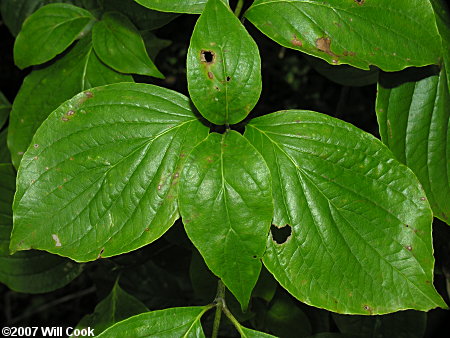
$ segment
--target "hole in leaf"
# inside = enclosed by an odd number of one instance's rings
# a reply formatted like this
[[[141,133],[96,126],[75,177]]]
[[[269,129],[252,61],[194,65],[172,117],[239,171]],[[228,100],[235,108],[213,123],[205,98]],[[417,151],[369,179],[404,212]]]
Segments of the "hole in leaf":
[[[272,239],[278,244],[283,244],[287,242],[292,233],[292,229],[290,225],[286,225],[282,227],[278,227],[272,224],[271,229]]]
[[[231,77],[229,76],[228,77],[227,75],[226,80],[228,83],[231,79]]]
[[[204,63],[210,64],[214,62],[215,58],[215,53],[211,51],[202,50],[201,53],[201,62],[206,62]]]

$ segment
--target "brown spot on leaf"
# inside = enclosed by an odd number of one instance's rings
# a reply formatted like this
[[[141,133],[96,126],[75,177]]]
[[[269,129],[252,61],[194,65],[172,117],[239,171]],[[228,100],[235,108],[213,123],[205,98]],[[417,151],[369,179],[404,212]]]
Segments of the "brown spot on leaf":
[[[208,74],[208,78],[210,79],[214,79],[214,74],[213,73],[209,71]]]
[[[427,200],[427,198],[425,197],[421,197],[420,200],[423,201]]]
[[[162,186],[160,183],[157,188],[159,190],[163,189],[162,188]]]
[[[145,231],[149,231],[149,230],[148,226],[145,230]]]
[[[291,41],[292,45],[299,47],[302,47],[303,43],[295,34],[293,38]]]
[[[87,98],[92,98],[93,97],[93,93],[91,91],[87,91],[86,90],[85,95]]]
[[[388,118],[387,123],[388,134],[389,138],[393,139],[391,138],[393,137],[392,130],[390,120]],[[381,110],[380,111],[381,113]]]
[[[35,155],[34,160],[38,160],[38,156],[36,156]]]
[[[38,144],[34,144],[34,148],[38,148],[40,146]]]
[[[364,305],[363,307],[365,311],[368,311],[371,315],[372,313],[372,308],[368,305]]]
[[[409,251],[412,251],[412,246],[409,245],[407,246],[404,247]]]
[[[207,50],[201,50],[200,54],[200,58],[201,62],[208,64],[211,64],[215,62],[215,54],[213,51]]]
[[[316,46],[318,50],[323,52],[333,57],[334,57],[333,62],[333,63],[337,63],[338,61],[338,55],[337,55],[331,51],[331,44],[332,42],[330,38],[326,37],[323,37],[316,40]]]
[[[76,113],[72,110],[69,110],[66,114],[67,116],[71,116],[75,114]]]
[[[364,4],[365,0],[354,0],[357,4],[361,6],[362,5]]]
[[[97,259],[101,259],[102,257],[102,255],[105,249],[103,247],[97,257]]]
[[[64,116],[60,119],[65,122],[70,120],[66,117]]]

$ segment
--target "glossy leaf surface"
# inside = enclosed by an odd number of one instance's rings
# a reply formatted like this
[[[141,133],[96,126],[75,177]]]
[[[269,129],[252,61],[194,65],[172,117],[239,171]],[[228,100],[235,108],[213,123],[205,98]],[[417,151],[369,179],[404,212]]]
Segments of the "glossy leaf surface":
[[[193,14],[201,14],[208,0],[134,0],[138,3],[148,8],[164,12],[186,13]],[[228,3],[228,0],[222,0],[223,2]]]
[[[304,111],[283,111],[255,119],[247,127],[245,135],[264,157],[271,170],[275,208],[273,223],[279,227],[290,227],[291,234],[280,244],[269,237],[263,262],[283,287],[301,301],[314,306],[341,313],[364,314],[381,314],[407,308],[425,310],[446,305],[433,287],[433,271],[434,261],[431,234],[432,214],[424,193],[414,175],[409,169],[395,160],[390,152],[379,140],[344,122],[319,113]]]
[[[155,86],[142,84],[122,83],[93,89],[79,94],[56,109],[38,130],[22,161],[18,176],[18,190],[15,196],[14,213],[14,228],[11,243],[11,251],[26,250],[32,247],[69,257],[77,261],[89,261],[101,257],[108,257],[137,249],[159,238],[178,218],[177,199],[177,185],[183,159],[194,145],[206,137],[207,130],[192,113],[188,99],[181,94]]]
[[[140,301],[123,290],[116,281],[110,294],[97,305],[93,313],[84,317],[77,326],[78,329],[89,328],[93,328],[96,335],[101,334],[104,330],[118,322],[122,321],[128,318],[148,311],[147,307]]]
[[[323,59],[332,64],[349,64],[358,68],[369,69],[369,65],[375,65],[386,71],[400,70],[410,66],[420,66],[439,63],[440,53],[440,41],[432,8],[428,1],[416,0],[401,0],[397,1],[385,0],[345,0],[326,0],[322,1],[306,0],[256,0],[245,15],[256,27],[269,37],[285,47],[292,48]]]
[[[450,93],[444,68],[439,75],[429,77],[417,82],[407,82],[395,88],[385,88],[381,85],[378,86],[378,92],[376,109],[380,132],[383,141],[391,150],[399,161],[411,168],[419,179],[426,192],[435,216],[450,224],[450,128]]]
[[[93,30],[93,44],[95,51],[99,58],[109,66],[118,71],[124,73],[131,73],[152,76],[160,78],[164,77],[158,70],[148,55],[142,38],[138,30],[128,18],[122,14],[117,12],[109,12],[104,14],[101,21],[96,23]]]
[[[189,92],[192,100],[199,111],[209,121],[219,125],[237,123],[244,119],[255,105],[261,92],[261,63],[257,46],[242,24],[225,4],[219,0],[210,0],[203,13],[198,20],[192,36],[187,58],[187,75]]]
[[[12,209],[12,205],[15,188],[15,172],[11,164],[0,164],[0,283],[7,285],[10,289],[18,292],[33,293],[42,293],[52,291],[62,287],[69,283],[82,272],[82,266],[66,259],[40,251],[33,251],[9,255],[9,240],[13,222]]]
[[[261,258],[264,253],[273,210],[271,194],[270,173],[261,155],[237,132],[231,131],[222,135],[215,133],[210,134],[207,139],[194,148],[186,163],[183,173],[179,200],[181,213],[187,234],[204,258],[210,270],[219,277],[240,302],[243,309],[247,306],[252,290],[256,283],[261,267]]]
[[[275,336],[262,332],[250,329],[243,327],[241,327],[240,332],[242,338],[275,338]]]
[[[200,321],[201,317],[208,308],[202,307],[180,307],[150,312],[138,315],[118,323],[108,329],[98,336],[103,338],[108,337],[116,338],[117,337],[152,337],[169,338],[173,337],[200,338],[205,337]]]
[[[14,60],[17,66],[22,69],[31,65],[35,65],[43,63],[52,59],[72,44],[76,39],[80,37],[85,29],[94,19],[90,12],[78,7],[68,4],[63,4],[51,4],[43,7],[38,10],[25,21],[23,26],[15,41],[14,50]]]
[[[68,54],[48,67],[34,71],[26,77],[14,101],[10,119],[8,139],[8,146],[11,152],[13,164],[17,168],[24,153],[28,147],[35,132],[48,115],[62,103],[81,91],[94,87],[117,82],[132,81],[131,76],[124,75],[116,72],[103,64],[94,53],[90,38],[86,37],[80,41]]]

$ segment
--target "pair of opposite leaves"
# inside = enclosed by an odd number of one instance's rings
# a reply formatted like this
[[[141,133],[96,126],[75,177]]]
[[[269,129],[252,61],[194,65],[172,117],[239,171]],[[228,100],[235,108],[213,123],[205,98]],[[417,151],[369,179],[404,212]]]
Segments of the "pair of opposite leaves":
[[[188,99],[180,94],[154,86],[139,84],[116,84],[81,93],[54,111],[39,129],[21,163],[14,205],[14,226],[11,242],[12,251],[32,248],[41,249],[80,261],[86,261],[132,251],[159,238],[178,217],[178,205],[189,237],[201,253],[210,269],[221,278],[243,307],[247,305],[261,267],[261,258],[268,269],[289,292],[306,303],[339,312],[368,314],[385,313],[404,308],[424,310],[445,304],[432,286],[434,261],[432,253],[431,232],[432,215],[424,193],[412,172],[393,158],[391,153],[376,139],[345,123],[314,112],[290,111],[275,113],[250,121],[243,136],[233,131],[220,135],[209,132],[193,113]],[[243,119],[259,97],[260,80],[259,59],[256,47],[239,22],[221,1],[210,0],[194,31],[188,56],[188,77],[191,96],[199,111],[211,121],[222,118],[224,123],[234,123]],[[292,226],[292,237],[282,245],[275,244],[268,235],[271,222],[279,226]],[[255,89],[240,77],[256,82]],[[204,52],[215,53],[210,63]],[[252,43],[234,45],[246,39]],[[198,93],[205,93],[204,102]]]

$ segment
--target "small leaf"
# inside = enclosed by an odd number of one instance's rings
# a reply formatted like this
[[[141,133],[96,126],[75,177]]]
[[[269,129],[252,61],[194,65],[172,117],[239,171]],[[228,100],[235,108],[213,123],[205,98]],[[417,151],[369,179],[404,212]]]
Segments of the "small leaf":
[[[130,20],[122,14],[117,12],[108,12],[103,15],[102,20],[96,23],[93,30],[93,44],[95,51],[99,58],[109,66],[118,71],[124,73],[129,73],[152,76],[160,78],[164,78],[148,55],[145,48],[144,42],[139,32]]]
[[[345,334],[352,334],[358,337],[368,337],[389,338],[393,337],[400,338],[420,338],[424,337],[427,326],[427,313],[416,311],[409,311],[402,311],[391,314],[380,316],[353,316],[333,314],[333,318],[340,331]]]
[[[94,20],[93,16],[87,11],[81,8],[67,4],[50,4],[39,9],[25,21],[23,26],[15,41],[14,50],[14,59],[17,66],[22,69],[29,66],[43,63],[52,59],[72,44],[76,39],[80,37],[89,24]]]
[[[124,320],[132,316],[148,311],[147,307],[137,299],[126,292],[125,293],[119,285],[117,281],[113,287],[111,293],[96,306],[93,314],[88,315],[83,318],[77,326],[78,329],[89,328],[94,329],[96,336],[109,327],[116,323]]]
[[[284,242],[279,244],[269,237],[263,262],[283,287],[301,301],[313,306],[340,313],[363,314],[382,314],[408,308],[424,310],[447,306],[433,287],[433,270],[434,262],[431,233],[432,214],[424,192],[414,174],[406,167],[395,160],[390,152],[379,140],[344,122],[319,113],[304,111],[283,111],[255,119],[248,124],[245,135],[264,157],[271,171],[275,206],[274,224],[280,227],[289,227],[291,232]]]
[[[200,338],[205,337],[200,320],[202,316],[210,307],[179,307],[149,312],[132,317],[118,323],[109,328],[98,336],[100,338],[110,337],[114,338],[119,337],[157,337],[162,338],[183,337]]]
[[[261,64],[258,47],[239,20],[224,3],[219,0],[209,0],[203,13],[198,20],[192,36],[187,58],[187,75],[189,92],[192,100],[201,114],[211,122],[219,125],[226,124],[234,124],[243,120],[248,114],[258,101],[261,90]]]
[[[17,168],[24,153],[28,147],[35,132],[48,115],[62,103],[81,91],[94,87],[116,82],[133,81],[132,77],[115,72],[101,62],[93,51],[90,37],[86,37],[78,42],[74,48],[62,58],[46,68],[35,70],[26,77],[14,101],[10,119],[8,139],[8,145],[11,151],[13,164]]]
[[[19,172],[14,205],[14,227],[10,246],[12,251],[26,250],[32,247],[69,257],[77,261],[88,261],[132,251],[154,241],[164,234],[178,217],[177,200],[178,181],[184,159],[192,147],[206,137],[208,129],[199,122],[191,110],[189,100],[181,94],[152,85],[123,83],[96,88],[79,94],[56,109],[37,131],[29,148],[23,158]]]
[[[11,109],[11,105],[1,91],[0,93],[0,129],[4,126],[9,116],[10,111]]]
[[[66,259],[40,251],[33,251],[22,253],[17,253],[11,256],[9,254],[9,240],[13,222],[12,213],[12,205],[15,188],[15,173],[11,164],[0,164],[0,270],[0,282],[8,286],[8,288],[17,292],[32,293],[40,293],[49,292],[61,288],[77,277],[82,271],[83,266]]]
[[[194,148],[187,161],[183,171],[179,201],[181,213],[187,234],[202,255],[210,270],[219,277],[240,302],[242,308],[246,308],[250,298],[251,292],[257,281],[261,267],[261,258],[265,250],[265,244],[272,217],[273,206],[271,197],[270,174],[262,156],[236,131],[230,131],[222,135],[213,133],[204,141]]]
[[[434,212],[434,216],[450,225],[450,168],[449,164],[450,158],[450,140],[448,136],[450,132],[450,96],[445,68],[439,75],[431,76],[416,82],[407,82],[395,88],[385,88],[380,83],[378,90],[376,109],[380,132],[383,141],[391,150],[398,160],[412,169],[422,184]]]
[[[134,0],[138,3],[148,8],[159,11],[166,12],[184,13],[193,14],[201,14],[208,0],[146,0]],[[228,3],[228,0],[220,0],[226,3]]]
[[[269,37],[285,47],[292,48],[323,59],[332,64],[349,64],[357,68],[368,69],[371,64],[387,71],[401,70],[409,66],[421,66],[439,63],[440,53],[440,41],[431,5],[428,1],[418,0],[401,1],[383,0],[350,0],[344,1],[332,0],[316,1],[294,0],[256,0],[245,15],[256,27]]]

